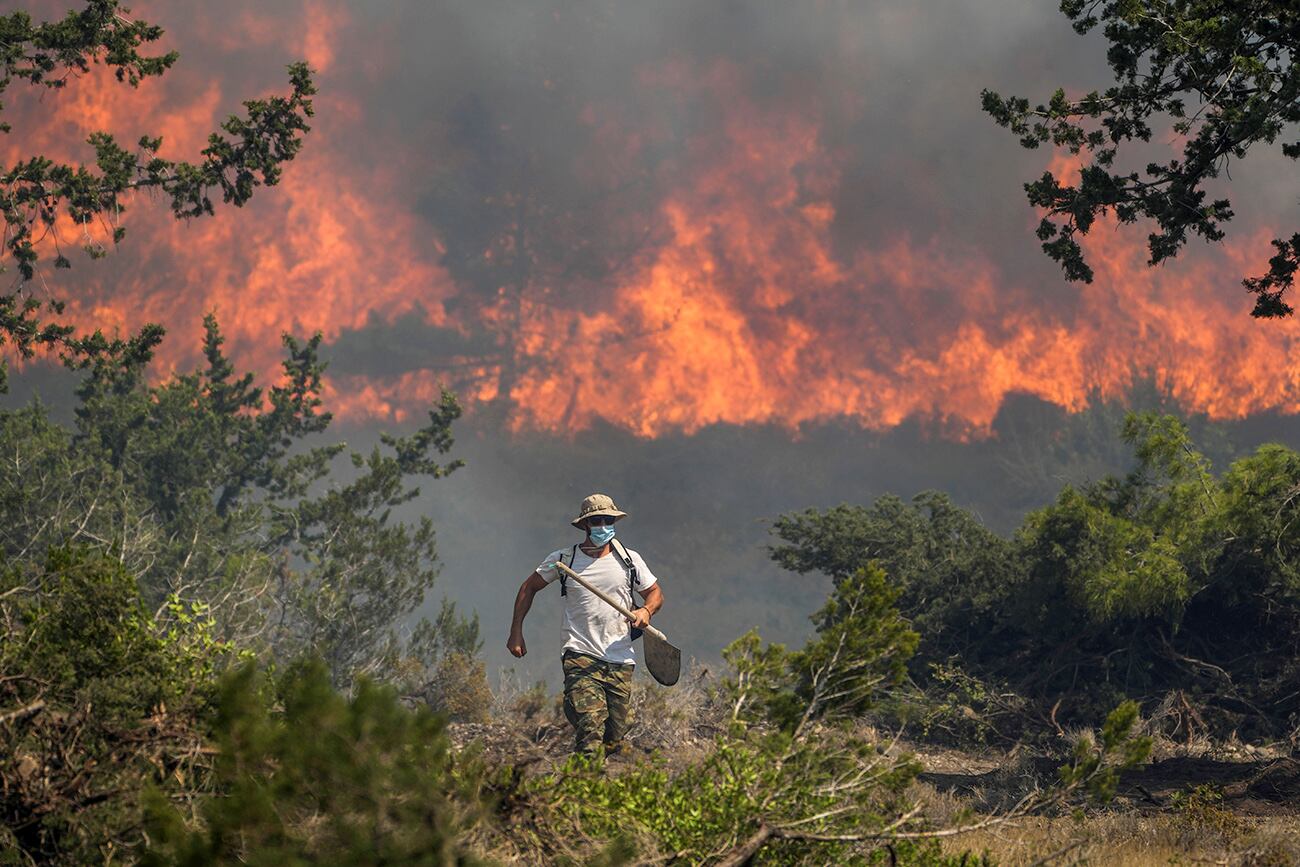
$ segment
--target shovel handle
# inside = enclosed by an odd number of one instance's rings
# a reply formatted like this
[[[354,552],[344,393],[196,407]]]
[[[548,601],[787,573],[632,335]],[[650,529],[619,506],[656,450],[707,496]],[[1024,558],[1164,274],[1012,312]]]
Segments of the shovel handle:
[[[565,574],[576,581],[612,607],[625,617],[632,619],[634,615],[618,601],[606,593],[598,589],[571,569],[561,561],[557,561],[555,565]],[[666,636],[654,626],[647,624],[644,631],[663,641],[667,642]]]

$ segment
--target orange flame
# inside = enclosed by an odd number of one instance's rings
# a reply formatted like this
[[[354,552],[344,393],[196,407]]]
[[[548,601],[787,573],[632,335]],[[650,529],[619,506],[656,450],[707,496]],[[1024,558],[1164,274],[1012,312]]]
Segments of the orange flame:
[[[645,88],[708,88],[724,111],[717,128],[688,143],[690,162],[657,206],[663,232],[616,275],[596,310],[559,309],[521,301],[521,332],[497,335],[510,354],[504,359],[457,359],[457,374],[435,364],[390,377],[332,376],[325,385],[326,404],[341,417],[403,419],[429,405],[442,383],[454,384],[471,405],[508,399],[516,429],[579,430],[601,421],[650,437],[717,424],[772,424],[793,428],[845,417],[876,430],[919,416],[960,437],[986,434],[1007,395],[1024,392],[1077,411],[1092,394],[1119,395],[1137,375],[1153,372],[1190,409],[1227,419],[1266,410],[1300,411],[1300,372],[1289,361],[1300,321],[1258,323],[1245,316],[1244,296],[1229,291],[1267,256],[1267,231],[1217,249],[1208,272],[1185,262],[1149,270],[1140,237],[1099,223],[1085,243],[1098,277],[1065,310],[1035,304],[1035,287],[1010,285],[988,252],[939,238],[868,238],[846,255],[833,238],[841,160],[823,143],[816,106],[766,108],[744,97],[736,69],[720,63],[702,74],[675,64],[642,76]],[[174,331],[161,356],[168,371],[194,364],[198,324],[207,310],[218,312],[237,363],[274,375],[281,332],[322,332],[326,339],[418,311],[431,326],[498,333],[509,318],[475,304],[477,321],[462,321],[447,313],[460,288],[440,263],[442,246],[413,212],[400,179],[419,165],[414,156],[357,160],[332,143],[332,134],[362,115],[345,91],[321,96],[317,128],[278,189],[263,193],[247,208],[186,224],[173,222],[162,204],[140,196],[127,215],[129,252],[78,266],[69,314],[78,325],[128,331],[155,320]],[[45,99],[24,121],[42,120],[21,138],[25,151],[67,154],[94,129],[162,131],[172,155],[193,155],[243,88],[178,72],[134,91],[95,75]],[[304,0],[305,30],[291,39],[254,6],[230,15],[211,44],[294,48],[321,70],[336,62],[348,15],[320,0]],[[599,123],[599,109],[588,108],[583,122]],[[7,160],[19,149],[1,142]]]
[[[663,205],[672,240],[649,258],[641,272],[609,294],[616,304],[608,314],[576,317],[578,346],[614,346],[613,353],[569,352],[539,375],[525,377],[512,393],[521,426],[584,425],[598,417],[646,436],[718,423],[800,425],[846,416],[879,430],[915,416],[937,420],[955,435],[986,434],[1007,395],[1022,392],[1079,411],[1092,393],[1121,395],[1136,374],[1153,373],[1188,407],[1223,419],[1270,409],[1300,411],[1295,369],[1285,363],[1300,322],[1255,323],[1225,293],[1266,251],[1268,232],[1223,249],[1213,273],[1190,273],[1189,267],[1148,270],[1141,240],[1100,223],[1085,243],[1098,279],[1081,287],[1072,317],[1024,304],[1028,291],[1007,285],[983,252],[897,238],[860,250],[849,267],[836,262],[831,235],[836,170],[832,156],[818,149],[816,126],[785,114],[766,114],[731,96],[722,140],[709,150],[714,156]],[[824,195],[808,199],[810,171]],[[543,354],[544,344],[534,340],[524,351]],[[556,320],[547,330],[561,332],[567,326]],[[1058,158],[1052,168],[1069,172]]]
[[[343,154],[308,146],[287,169],[282,184],[257,196],[245,209],[219,208],[216,217],[183,222],[172,220],[164,201],[149,194],[130,196],[121,223],[129,228],[122,250],[97,263],[78,262],[69,279],[73,288],[53,283],[62,273],[43,270],[40,287],[68,300],[67,319],[82,328],[127,334],[149,321],[164,324],[174,335],[162,346],[161,361],[166,371],[193,364],[202,316],[215,310],[228,337],[228,348],[241,364],[274,376],[280,356],[279,334],[321,332],[327,340],[365,325],[373,313],[389,321],[418,309],[430,324],[444,324],[441,301],[455,291],[437,260],[438,244],[408,211],[390,208],[398,176],[391,169],[367,171],[350,165]],[[150,80],[136,91],[116,82],[100,68],[61,91],[45,93],[14,125],[25,134],[3,144],[6,161],[41,152],[65,159],[86,159],[85,151],[71,145],[96,130],[126,131],[117,138],[126,143],[145,131],[164,135],[163,156],[194,159],[225,115],[235,110],[216,81],[205,81],[195,91],[182,66],[160,81]],[[248,46],[276,42],[287,57],[312,57],[317,72],[329,65],[346,18],[315,0],[305,0],[305,27],[296,56],[291,42],[278,42],[273,20],[250,12],[230,17]],[[311,143],[355,119],[359,111],[346,95],[335,92],[316,99],[320,128],[308,135]],[[73,226],[61,221],[57,228],[64,249],[89,241],[106,242],[111,226]],[[261,89],[284,88],[283,82],[267,81]],[[53,236],[42,242],[53,253]],[[234,38],[225,26],[221,40]]]

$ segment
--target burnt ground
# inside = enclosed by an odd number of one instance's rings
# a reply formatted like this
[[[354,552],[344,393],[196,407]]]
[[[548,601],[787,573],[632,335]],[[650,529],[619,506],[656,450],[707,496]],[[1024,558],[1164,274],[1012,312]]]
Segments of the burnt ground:
[[[1141,810],[1159,811],[1173,806],[1174,796],[1201,786],[1210,786],[1222,794],[1221,807],[1243,816],[1269,816],[1300,815],[1300,761],[1287,757],[1253,761],[1235,761],[1193,757],[1169,757],[1126,773],[1121,778],[1117,796],[1124,806]],[[920,780],[939,790],[971,798],[989,807],[998,807],[1022,793],[1027,783],[1050,784],[1056,777],[1060,761],[1039,757],[1003,762],[992,767],[954,768],[950,761],[926,762],[927,767],[944,767],[920,774]]]

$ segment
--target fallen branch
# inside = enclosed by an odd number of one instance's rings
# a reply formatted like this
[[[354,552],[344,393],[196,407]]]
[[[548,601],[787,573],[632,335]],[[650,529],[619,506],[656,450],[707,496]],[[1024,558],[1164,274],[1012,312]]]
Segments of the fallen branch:
[[[20,722],[38,714],[47,706],[45,700],[38,700],[22,708],[0,714],[0,724],[8,724],[12,722]]]
[[[723,859],[718,862],[718,867],[741,867],[761,849],[774,834],[774,830],[764,822],[760,824],[758,830],[739,846],[731,850]]]

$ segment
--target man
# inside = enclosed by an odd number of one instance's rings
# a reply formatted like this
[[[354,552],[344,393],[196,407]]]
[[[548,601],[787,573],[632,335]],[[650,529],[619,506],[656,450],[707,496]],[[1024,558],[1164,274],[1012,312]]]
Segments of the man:
[[[662,605],[663,597],[656,578],[638,553],[615,541],[615,523],[626,516],[606,494],[592,494],[582,501],[578,515],[571,523],[586,535],[582,543],[551,553],[523,583],[517,593],[507,648],[517,658],[527,653],[522,626],[536,593],[560,578],[564,605],[565,642],[562,659],[564,674],[564,710],[576,733],[575,752],[592,754],[603,744],[606,754],[619,752],[628,727],[631,678],[635,663],[632,629],[643,629]],[[556,564],[561,560],[589,583],[622,602],[633,616],[630,620],[573,579],[565,579]],[[634,608],[633,588],[643,597],[644,605]]]

